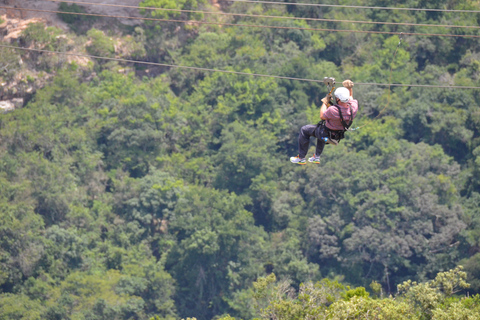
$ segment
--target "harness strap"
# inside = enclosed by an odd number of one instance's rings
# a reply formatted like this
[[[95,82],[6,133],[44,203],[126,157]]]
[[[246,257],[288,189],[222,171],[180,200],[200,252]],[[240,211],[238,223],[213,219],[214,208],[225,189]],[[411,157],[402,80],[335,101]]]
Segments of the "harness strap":
[[[350,119],[348,124],[345,120],[344,121],[343,115],[341,111],[340,106],[336,105],[333,106],[336,107],[339,113],[342,125],[344,127],[344,131],[348,130],[351,125],[352,125],[353,121],[353,114],[352,109],[350,104],[347,105],[349,105],[350,115]]]
[[[333,144],[338,144],[338,140],[339,141],[344,138],[344,132],[347,131],[352,124],[353,122],[353,114],[352,109],[350,103],[347,105],[349,106],[350,114],[350,119],[348,123],[344,120],[343,115],[341,111],[340,106],[336,105],[332,106],[336,107],[339,113],[340,117],[341,123],[344,128],[343,130],[332,130],[325,125],[325,120],[321,120],[317,125],[315,129],[315,131],[319,128],[317,127],[323,126],[327,130],[329,138],[337,141],[337,142]]]

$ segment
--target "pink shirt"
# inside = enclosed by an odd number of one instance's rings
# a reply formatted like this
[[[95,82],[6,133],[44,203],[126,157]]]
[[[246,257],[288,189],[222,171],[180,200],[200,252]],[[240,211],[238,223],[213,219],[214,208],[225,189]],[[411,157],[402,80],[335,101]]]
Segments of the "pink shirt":
[[[344,130],[341,120],[340,115],[337,108],[333,106],[331,106],[322,114],[326,120],[326,125],[329,129],[334,130]],[[342,113],[343,118],[345,122],[349,123],[350,119],[355,118],[358,110],[358,101],[354,99],[347,102],[351,107],[352,114],[350,113],[350,109],[348,105],[345,107],[339,106]]]

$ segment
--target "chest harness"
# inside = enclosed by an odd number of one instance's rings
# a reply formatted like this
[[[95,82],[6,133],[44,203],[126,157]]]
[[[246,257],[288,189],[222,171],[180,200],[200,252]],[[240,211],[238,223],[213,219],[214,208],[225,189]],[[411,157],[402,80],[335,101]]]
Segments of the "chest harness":
[[[341,123],[343,127],[343,130],[333,130],[328,128],[325,124],[325,120],[321,120],[317,125],[317,129],[320,126],[324,126],[324,127],[328,134],[328,140],[325,142],[330,144],[337,145],[340,140],[344,138],[344,133],[349,129],[353,122],[353,114],[352,109],[350,104],[349,102],[350,117],[349,122],[345,121],[339,105],[333,105],[333,107],[336,107],[338,111],[340,118]]]

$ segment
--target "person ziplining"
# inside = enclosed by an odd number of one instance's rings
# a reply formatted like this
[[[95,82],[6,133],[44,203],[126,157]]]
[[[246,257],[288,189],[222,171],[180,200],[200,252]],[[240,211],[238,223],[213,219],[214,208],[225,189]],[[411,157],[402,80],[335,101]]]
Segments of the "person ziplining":
[[[290,158],[290,161],[295,164],[305,165],[307,162],[305,158],[307,154],[311,137],[316,137],[317,141],[315,153],[307,160],[312,163],[320,164],[320,155],[322,154],[325,144],[337,145],[340,140],[344,138],[344,133],[348,130],[357,114],[358,108],[358,101],[353,98],[353,89],[354,83],[350,80],[346,80],[342,82],[343,87],[337,88],[333,93],[334,103],[331,102],[333,88],[334,90],[335,79],[331,78],[325,78],[324,81],[327,85],[332,88],[328,94],[322,100],[322,105],[320,109],[320,117],[321,121],[316,125],[306,125],[301,128],[298,139],[298,155]]]

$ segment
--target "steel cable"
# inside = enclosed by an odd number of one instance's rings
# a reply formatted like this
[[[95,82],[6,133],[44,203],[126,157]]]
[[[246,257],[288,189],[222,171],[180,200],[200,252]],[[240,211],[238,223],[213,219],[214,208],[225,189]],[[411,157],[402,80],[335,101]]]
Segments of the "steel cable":
[[[348,23],[365,24],[392,25],[436,27],[451,28],[463,28],[480,29],[480,26],[466,26],[452,25],[430,24],[407,23],[397,22],[380,22],[372,21],[350,20],[320,18],[308,18],[294,17],[278,16],[264,15],[248,14],[236,13],[216,12],[196,10],[174,9],[166,8],[146,7],[112,4],[73,1],[53,0],[44,0],[44,1],[86,5],[99,6],[122,8],[128,8],[132,9],[173,12],[186,13],[193,13],[217,15],[240,17],[245,17],[269,19],[275,19],[294,20],[307,21],[330,22]]]
[[[184,20],[162,19],[157,18],[135,17],[126,16],[106,15],[100,14],[78,13],[60,11],[35,9],[15,8],[15,10],[24,11],[29,11],[49,13],[66,14],[75,15],[92,16],[114,18],[129,19],[140,20],[155,21],[198,24],[217,25],[240,27],[265,28],[272,29],[286,29],[303,30],[316,31],[339,32],[357,33],[376,34],[386,34],[395,35],[399,32],[377,31],[371,31],[338,29],[316,28],[298,27],[276,26],[255,25],[245,24],[238,24],[219,22],[193,21]],[[480,35],[467,35],[447,34],[425,33],[419,33],[403,32],[404,35],[421,36],[453,37],[472,38],[480,38]],[[0,9],[11,9],[11,7],[0,6]]]
[[[322,4],[304,3],[282,2],[267,1],[255,0],[227,0],[225,1],[234,2],[254,3],[267,4],[281,5],[302,6],[325,7],[338,7],[345,8],[366,9],[389,10],[419,11],[445,12],[471,13],[480,13],[480,10],[466,10],[444,9],[439,9],[417,8],[412,8],[390,7],[385,7],[365,6],[343,5]]]
[[[61,54],[71,56],[75,56],[94,59],[98,59],[128,63],[129,63],[176,68],[213,72],[217,72],[258,77],[265,77],[279,79],[310,82],[319,83],[323,84],[323,80],[301,78],[282,76],[263,74],[243,72],[199,67],[186,66],[162,63],[150,62],[127,59],[115,58],[98,56],[83,54],[56,51],[40,49],[18,47],[9,45],[4,45],[0,44],[0,47],[20,50],[37,52],[55,54]],[[409,87],[447,88],[450,89],[480,89],[480,87],[470,86],[457,86],[435,85],[398,84],[370,83],[359,83],[355,82],[355,85],[376,86],[386,86]]]

